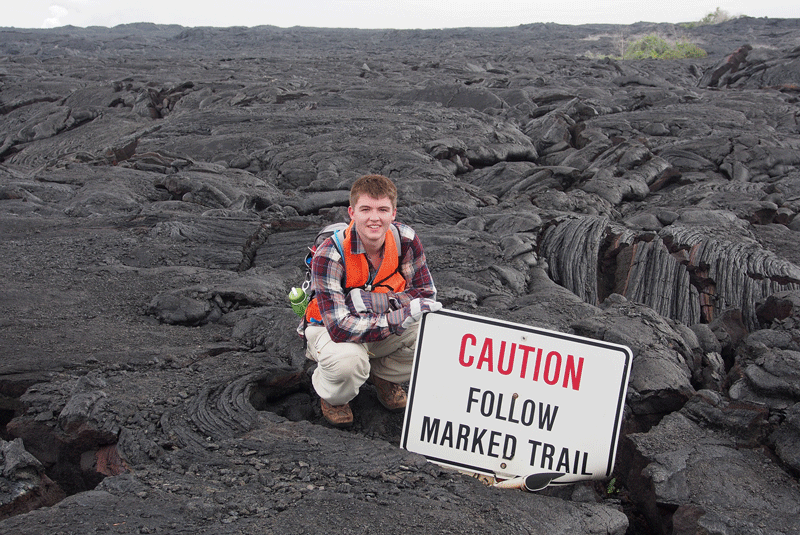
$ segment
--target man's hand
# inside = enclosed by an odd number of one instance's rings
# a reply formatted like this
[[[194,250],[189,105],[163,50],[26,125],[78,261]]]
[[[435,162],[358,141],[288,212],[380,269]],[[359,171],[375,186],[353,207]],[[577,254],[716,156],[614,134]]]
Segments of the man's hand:
[[[420,320],[425,313],[441,310],[442,306],[441,302],[426,298],[415,298],[409,304],[402,308],[388,313],[387,318],[390,329],[394,334],[400,334],[408,328],[412,324]]]
[[[348,293],[345,299],[346,304],[357,313],[363,313],[370,312],[378,314],[385,314],[390,308],[390,304],[388,294],[384,293],[380,293],[366,292],[359,288],[355,288]]]

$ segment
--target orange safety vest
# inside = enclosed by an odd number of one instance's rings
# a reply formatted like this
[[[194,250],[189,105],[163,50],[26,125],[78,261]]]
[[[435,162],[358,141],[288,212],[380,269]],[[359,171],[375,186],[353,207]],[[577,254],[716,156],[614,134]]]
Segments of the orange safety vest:
[[[370,281],[369,265],[366,254],[352,254],[353,221],[345,230],[343,240],[339,231],[330,237],[343,257],[345,273],[344,292],[357,288],[368,289],[373,292],[384,293],[391,291],[397,293],[402,292],[405,288],[407,282],[399,270],[400,252],[399,233],[392,229],[386,233],[384,245],[384,254],[382,262],[374,276]],[[316,298],[312,298],[307,307],[305,315],[306,321],[321,324],[322,320]]]

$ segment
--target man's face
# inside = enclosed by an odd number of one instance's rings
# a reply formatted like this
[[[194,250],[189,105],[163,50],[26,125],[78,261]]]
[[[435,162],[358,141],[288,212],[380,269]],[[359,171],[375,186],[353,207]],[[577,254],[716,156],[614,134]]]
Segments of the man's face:
[[[396,211],[388,197],[377,199],[363,193],[354,206],[350,206],[347,211],[354,222],[354,227],[360,238],[367,248],[374,248],[382,246],[386,233],[390,229],[389,225],[395,220]]]

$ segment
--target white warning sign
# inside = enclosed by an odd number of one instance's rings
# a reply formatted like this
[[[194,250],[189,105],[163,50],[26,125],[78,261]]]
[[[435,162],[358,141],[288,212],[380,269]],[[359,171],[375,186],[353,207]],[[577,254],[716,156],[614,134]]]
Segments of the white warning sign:
[[[403,448],[425,456],[430,461],[468,471],[503,478],[547,473],[554,484],[609,477],[613,469],[632,358],[630,348],[601,341],[448,310],[425,314],[420,327],[401,442]]]

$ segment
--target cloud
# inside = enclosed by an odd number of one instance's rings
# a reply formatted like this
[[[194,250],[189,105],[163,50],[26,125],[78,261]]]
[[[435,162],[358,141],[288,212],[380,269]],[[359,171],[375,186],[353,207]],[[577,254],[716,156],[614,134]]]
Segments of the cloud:
[[[43,28],[51,28],[58,27],[63,25],[62,20],[65,17],[69,14],[68,10],[62,6],[58,5],[51,5],[48,9],[50,17],[46,18],[43,24]]]

